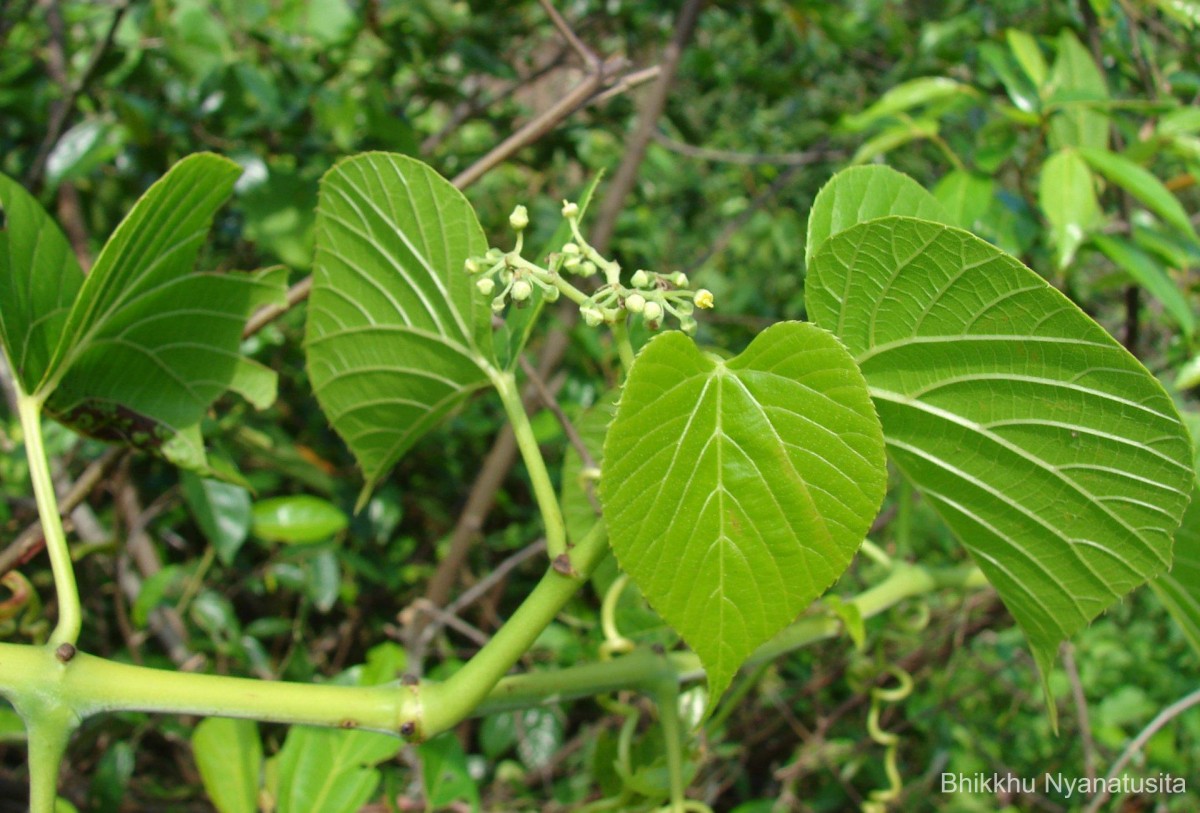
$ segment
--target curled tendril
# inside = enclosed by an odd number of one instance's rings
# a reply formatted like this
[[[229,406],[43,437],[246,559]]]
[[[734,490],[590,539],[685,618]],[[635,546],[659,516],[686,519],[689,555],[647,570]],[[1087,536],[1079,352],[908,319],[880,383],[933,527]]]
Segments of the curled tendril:
[[[888,787],[871,791],[868,798],[861,806],[862,813],[885,813],[889,803],[897,799],[904,787],[897,763],[897,754],[900,737],[894,733],[883,730],[878,723],[883,703],[897,703],[908,697],[913,687],[913,681],[910,673],[898,666],[887,666],[886,671],[897,683],[894,687],[877,686],[871,690],[871,705],[868,713],[867,724],[868,733],[873,741],[885,747],[884,765],[888,783]]]
[[[606,592],[602,601],[601,614],[601,627],[605,639],[599,649],[600,657],[605,660],[610,659],[615,655],[628,653],[635,648],[634,642],[620,633],[616,623],[616,608],[621,595],[630,580],[626,574],[621,574],[615,579]]]

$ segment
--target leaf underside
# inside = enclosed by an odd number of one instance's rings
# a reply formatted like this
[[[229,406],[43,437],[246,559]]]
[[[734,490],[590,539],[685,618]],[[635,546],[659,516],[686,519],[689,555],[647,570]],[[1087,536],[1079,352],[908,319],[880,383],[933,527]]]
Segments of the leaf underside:
[[[1027,634],[1044,676],[1059,645],[1126,593],[1169,567],[1172,541],[1192,487],[1189,440],[1173,404],[1156,380],[1100,327],[1023,264],[967,232],[912,218],[887,217],[850,228],[825,242],[809,271],[806,296],[810,316],[839,336],[861,366],[877,408],[891,456],[963,541]]]
[[[742,354],[728,362],[700,351],[688,337],[676,332],[658,335],[638,354],[604,445],[601,498],[614,554],[658,613],[682,635],[704,663],[713,700],[720,696],[747,655],[789,623],[842,573],[860,544],[883,498],[886,474],[881,432],[863,381],[845,349],[831,335],[811,324],[779,323],[760,334]]]
[[[485,302],[473,296],[471,280],[463,269],[466,257],[483,254],[487,243],[470,205],[458,191],[424,164],[400,155],[369,153],[340,162],[323,178],[318,205],[313,289],[309,304],[306,338],[307,361],[313,388],[330,423],[349,446],[365,473],[364,497],[418,439],[474,391],[488,385],[491,360],[490,316]]]

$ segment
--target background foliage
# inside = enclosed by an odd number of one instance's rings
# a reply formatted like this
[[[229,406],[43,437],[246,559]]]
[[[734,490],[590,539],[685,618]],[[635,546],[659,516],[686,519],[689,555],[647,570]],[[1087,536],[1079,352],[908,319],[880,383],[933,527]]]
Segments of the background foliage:
[[[707,3],[612,237],[612,252],[631,267],[685,270],[721,303],[698,336],[741,350],[765,324],[804,316],[807,213],[821,184],[840,166],[883,159],[932,188],[952,221],[1015,254],[1061,289],[1168,383],[1194,429],[1200,365],[1194,346],[1200,158],[1200,7],[1190,2],[824,3]],[[59,218],[85,268],[136,198],[182,156],[208,148],[244,168],[200,264],[225,271],[283,264],[297,283],[311,266],[317,179],[342,155],[377,148],[421,157],[451,179],[576,85],[583,69],[538,3],[364,2],[339,0],[71,2],[9,1],[0,15],[0,171],[26,183]],[[230,397],[204,419],[214,463],[239,469],[247,487],[194,478],[147,456],[118,458],[97,442],[55,427],[48,439],[66,485],[96,461],[111,460],[111,471],[72,515],[81,583],[104,586],[88,594],[85,651],[138,662],[296,680],[383,681],[406,669],[436,675],[473,651],[537,579],[538,567],[516,565],[498,585],[417,640],[404,636],[451,548],[457,519],[501,421],[494,399],[473,398],[405,458],[359,514],[352,511],[361,482],[347,450],[324,422],[303,370],[301,305],[246,341],[254,359],[280,373],[280,400],[263,412]],[[695,789],[722,810],[845,810],[885,783],[878,746],[867,737],[865,689],[883,679],[882,664],[897,660],[917,677],[914,695],[884,712],[885,727],[901,732],[906,803],[942,809],[1069,809],[1068,800],[948,797],[934,792],[939,771],[1084,774],[1105,768],[1156,712],[1196,685],[1195,582],[1179,571],[1174,582],[1141,591],[1081,633],[1049,683],[1061,709],[1060,735],[1052,736],[1025,641],[992,596],[946,596],[866,624],[862,648],[837,640],[792,655],[742,677],[742,703],[718,709],[691,758]],[[565,810],[620,787],[622,705],[587,703],[482,718],[400,757],[375,741],[347,742],[346,807],[535,810],[549,797]],[[205,809],[203,739],[192,721],[127,714],[90,721],[74,742],[63,792],[83,810]],[[611,93],[574,114],[465,190],[486,229],[498,237],[514,201],[530,205],[535,242],[547,239],[560,201],[623,160],[646,89]],[[659,63],[676,14],[656,3],[578,1],[560,5],[573,30],[601,56],[623,55],[635,69]],[[538,538],[536,511],[519,470],[505,477],[461,567],[450,569],[455,595]],[[894,555],[949,565],[966,556],[928,506],[896,482],[871,537]],[[574,340],[553,383],[570,418],[603,399],[614,374],[609,350],[564,321]],[[567,665],[598,655],[598,600],[585,593],[541,638],[524,667]],[[15,414],[0,427],[0,528],[15,540],[34,517]],[[319,735],[263,728],[237,731],[239,765],[267,758],[279,776],[334,748]],[[1200,720],[1193,712],[1155,734],[1145,750],[1144,774],[1200,775]],[[44,639],[38,595],[51,595],[48,570],[34,558],[4,584],[31,599],[0,616],[8,640]],[[617,608],[626,635],[671,646],[675,639],[630,589]],[[630,781],[661,786],[659,735],[650,726],[633,733]],[[23,796],[22,744],[0,751],[14,798]],[[566,446],[558,421],[541,411],[533,424],[548,450]],[[874,564],[859,562],[834,591],[870,584]],[[1164,611],[1159,594],[1192,620],[1191,636]],[[0,739],[18,742],[19,726],[5,716]],[[379,781],[365,796],[357,792],[366,770]]]

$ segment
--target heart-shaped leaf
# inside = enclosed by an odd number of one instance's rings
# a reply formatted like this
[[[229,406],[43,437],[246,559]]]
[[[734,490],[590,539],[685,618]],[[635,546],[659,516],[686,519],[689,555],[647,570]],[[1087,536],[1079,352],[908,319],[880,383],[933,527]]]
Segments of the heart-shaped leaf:
[[[360,501],[422,435],[474,391],[488,385],[493,358],[488,304],[476,296],[464,267],[465,259],[485,252],[487,243],[471,206],[458,190],[423,163],[400,155],[370,153],[342,161],[323,177],[318,204],[314,269],[306,336],[307,361],[313,389],[332,426],[345,439],[367,478]]]
[[[1015,259],[965,231],[910,218],[890,217],[854,226],[827,241],[810,267],[805,297],[811,317],[840,336],[863,370],[879,413],[890,454],[963,541],[1026,632],[1044,676],[1060,641],[1074,634],[1117,599],[1170,566],[1172,538],[1192,489],[1191,446],[1175,407],[1155,378],[1075,305]]]
[[[697,653],[707,670],[711,698],[719,698],[746,657],[791,621],[844,571],[863,539],[884,495],[886,473],[881,431],[862,377],[846,351],[832,335],[812,325],[787,321],[764,330],[739,357],[727,361],[702,351],[678,331],[657,336],[637,355],[604,447],[601,498],[613,549],[620,564],[641,589],[651,604]]]

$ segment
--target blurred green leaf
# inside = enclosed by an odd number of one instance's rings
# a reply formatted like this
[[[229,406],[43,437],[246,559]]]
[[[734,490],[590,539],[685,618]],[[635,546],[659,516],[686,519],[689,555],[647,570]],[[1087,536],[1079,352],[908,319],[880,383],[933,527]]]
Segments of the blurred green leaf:
[[[881,98],[864,111],[844,117],[841,125],[851,132],[861,131],[883,118],[911,110],[916,107],[932,104],[956,97],[977,95],[972,87],[947,77],[921,77],[896,85],[885,92]]]
[[[1075,149],[1066,149],[1052,154],[1043,165],[1038,184],[1039,204],[1051,226],[1057,268],[1063,269],[1071,264],[1078,249],[1091,231],[1103,221],[1095,190],[1093,177],[1086,163]]]
[[[89,803],[89,810],[98,813],[115,813],[122,809],[135,766],[135,756],[133,745],[127,741],[116,741],[101,754],[90,784]]]
[[[1134,282],[1145,289],[1162,304],[1167,312],[1190,339],[1195,333],[1195,316],[1189,301],[1156,258],[1131,243],[1125,238],[1096,234],[1091,239],[1108,258],[1130,275]]]
[[[968,230],[973,230],[992,205],[994,190],[994,181],[962,170],[953,170],[945,175],[933,190],[934,195],[943,204],[952,224]]]
[[[1173,567],[1170,572],[1151,582],[1152,588],[1181,629],[1196,653],[1200,656],[1200,489],[1193,489],[1191,501],[1175,539]]]
[[[180,480],[184,498],[202,532],[214,547],[221,562],[226,565],[232,564],[237,552],[247,538],[251,523],[251,498],[249,492],[243,487],[229,483],[200,477],[190,472],[184,472]]]
[[[342,510],[326,500],[310,495],[292,495],[256,501],[252,509],[252,531],[256,537],[265,541],[298,544],[310,544],[327,540],[347,526],[348,518]]]
[[[1095,169],[1113,183],[1118,185],[1181,232],[1200,242],[1187,213],[1173,194],[1154,175],[1126,158],[1103,149],[1085,149],[1079,149],[1079,154]]]
[[[1035,38],[1022,30],[1009,27],[1005,32],[1007,44],[1026,75],[1036,88],[1041,88],[1046,81],[1048,74],[1047,64]]]
[[[1059,109],[1051,118],[1050,141],[1052,148],[1077,147],[1107,148],[1109,119],[1106,113],[1094,109],[1093,103],[1106,103],[1109,98],[1108,89],[1103,76],[1089,52],[1069,29],[1063,29],[1058,38],[1057,45],[1058,51],[1047,87],[1049,98]]]
[[[435,810],[465,801],[469,803],[471,812],[480,811],[480,799],[476,783],[471,777],[467,764],[466,756],[453,732],[446,732],[420,745],[418,749],[422,762],[424,783],[427,803],[430,808]]]

